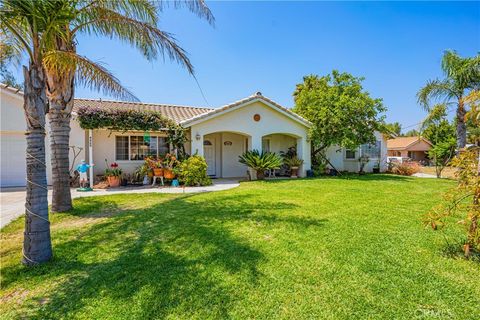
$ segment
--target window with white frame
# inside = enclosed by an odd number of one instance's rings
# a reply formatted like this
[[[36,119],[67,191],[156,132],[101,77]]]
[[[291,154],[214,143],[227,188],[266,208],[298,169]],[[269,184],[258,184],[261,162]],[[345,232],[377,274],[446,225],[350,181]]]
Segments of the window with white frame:
[[[374,143],[361,145],[361,150],[362,156],[366,156],[370,158],[381,158],[381,141],[377,141]]]
[[[356,159],[356,150],[352,149],[346,149],[345,152],[345,159],[349,160]]]
[[[170,150],[166,137],[151,136],[147,139],[143,136],[133,136],[116,136],[115,149],[116,153],[116,161],[123,160],[144,160],[146,156],[162,156],[169,152]]]

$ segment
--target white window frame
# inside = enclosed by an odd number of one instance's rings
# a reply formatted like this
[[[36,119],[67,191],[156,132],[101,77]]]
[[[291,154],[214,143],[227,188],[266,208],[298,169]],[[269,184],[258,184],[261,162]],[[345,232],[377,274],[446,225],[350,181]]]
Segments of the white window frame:
[[[359,151],[358,147],[357,149],[350,149],[344,148],[344,160],[351,161],[357,160],[358,158],[357,156],[359,155]],[[354,158],[347,158],[347,151],[354,151],[355,153],[355,154]]]
[[[124,163],[128,162],[133,163],[141,163],[145,161],[143,160],[131,160],[131,137],[134,136],[142,136],[143,138],[143,135],[137,134],[126,134],[124,135],[120,134],[116,134],[114,138],[114,156],[115,162],[119,162]],[[117,160],[117,149],[116,138],[118,137],[128,137],[128,160]],[[160,135],[150,135],[150,137],[165,138],[168,136],[164,135],[158,134]],[[169,152],[172,152],[172,146],[169,142],[168,144]],[[157,142],[157,155],[158,157],[159,148],[158,139]]]

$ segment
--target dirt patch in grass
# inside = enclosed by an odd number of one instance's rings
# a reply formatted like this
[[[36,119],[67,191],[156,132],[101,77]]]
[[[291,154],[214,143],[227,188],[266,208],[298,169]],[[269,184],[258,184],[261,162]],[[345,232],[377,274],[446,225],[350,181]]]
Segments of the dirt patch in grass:
[[[442,172],[442,178],[456,179],[455,178],[455,173],[457,170],[456,168],[452,167],[446,167]],[[422,166],[420,170],[421,173],[436,175],[436,171],[434,166],[430,167],[426,167]]]

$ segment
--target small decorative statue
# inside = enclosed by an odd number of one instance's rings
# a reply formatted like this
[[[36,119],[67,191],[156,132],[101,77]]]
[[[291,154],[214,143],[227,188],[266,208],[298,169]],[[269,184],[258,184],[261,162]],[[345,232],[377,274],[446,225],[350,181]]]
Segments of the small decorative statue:
[[[87,175],[88,169],[94,166],[94,164],[88,165],[85,160],[81,160],[81,164],[78,165],[76,169],[79,173],[80,188],[79,191],[91,191],[91,188],[88,187],[88,177]]]

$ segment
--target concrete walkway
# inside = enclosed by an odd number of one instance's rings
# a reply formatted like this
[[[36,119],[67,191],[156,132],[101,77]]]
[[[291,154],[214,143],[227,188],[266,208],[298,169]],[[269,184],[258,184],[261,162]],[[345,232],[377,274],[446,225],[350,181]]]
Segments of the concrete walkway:
[[[218,191],[231,189],[239,186],[239,179],[214,179],[212,186],[196,187],[180,187],[176,188],[168,187],[153,187],[149,186],[143,187],[122,187],[111,189],[96,189],[91,192],[79,192],[75,189],[71,189],[72,198],[95,196],[100,196],[127,193],[127,194],[134,193],[196,193]],[[0,191],[0,227],[3,227],[18,217],[24,214],[25,194],[25,188],[7,188]],[[50,189],[48,195],[49,204],[51,204],[52,192]]]

